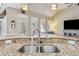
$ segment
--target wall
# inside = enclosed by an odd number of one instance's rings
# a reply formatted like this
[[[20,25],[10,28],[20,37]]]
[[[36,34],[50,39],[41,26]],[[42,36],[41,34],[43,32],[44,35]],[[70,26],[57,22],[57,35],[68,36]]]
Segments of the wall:
[[[18,27],[19,24],[18,23],[17,15],[22,13],[21,12],[20,10],[8,7],[7,8],[7,14],[6,12],[7,16],[7,27],[8,25],[7,30],[7,34],[10,35],[14,36],[13,35],[15,36],[18,35],[18,29],[17,31]],[[40,18],[43,18],[47,20],[48,18],[49,20],[49,17],[45,15],[38,13],[35,12],[31,10],[30,10],[25,13],[25,14],[29,16],[28,21],[29,19],[29,24],[30,22],[30,17],[33,16]],[[16,27],[14,28],[16,29],[12,29],[11,26],[11,20],[15,20]],[[30,25],[29,27],[29,32],[30,30]],[[27,25],[28,25],[28,24],[27,23]]]
[[[79,6],[72,7],[64,9],[57,12],[56,15],[52,18],[52,24],[54,24],[55,23],[55,25],[52,26],[54,27],[55,30],[55,33],[57,33],[58,35],[63,35],[64,28],[63,27],[64,27],[64,20],[70,20],[71,19],[72,20],[72,19],[76,19],[77,18],[78,19],[79,18]],[[55,26],[55,27],[54,26]],[[53,30],[53,29],[52,29]]]
[[[10,35],[15,35],[17,33],[16,29],[17,31],[17,26],[14,30],[12,29],[11,28],[11,21],[13,20],[17,21],[17,15],[18,11],[15,9],[7,8],[6,11],[7,9],[6,13],[7,11],[6,15],[7,13],[6,17],[7,15],[7,34]]]

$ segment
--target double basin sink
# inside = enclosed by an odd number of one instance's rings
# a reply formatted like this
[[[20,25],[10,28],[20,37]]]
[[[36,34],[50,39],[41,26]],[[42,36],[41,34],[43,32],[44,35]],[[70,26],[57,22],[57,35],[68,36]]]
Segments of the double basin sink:
[[[18,51],[20,52],[24,52],[29,53],[27,52],[31,53],[35,53],[33,52],[37,53],[39,52],[42,53],[57,53],[61,51],[57,48],[57,47],[52,45],[48,45],[40,46],[41,47],[37,46],[31,46],[25,45],[21,47]]]

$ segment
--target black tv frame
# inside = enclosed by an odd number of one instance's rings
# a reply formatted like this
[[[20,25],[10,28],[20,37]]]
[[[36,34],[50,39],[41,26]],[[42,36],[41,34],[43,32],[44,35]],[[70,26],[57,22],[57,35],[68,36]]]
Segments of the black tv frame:
[[[79,19],[75,19],[71,20],[65,20],[64,23],[64,30],[79,30]]]

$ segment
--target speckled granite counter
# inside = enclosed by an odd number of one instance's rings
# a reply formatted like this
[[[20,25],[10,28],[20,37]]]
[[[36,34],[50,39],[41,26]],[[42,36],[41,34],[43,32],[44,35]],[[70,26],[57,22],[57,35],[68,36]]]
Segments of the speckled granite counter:
[[[43,39],[60,39],[73,40],[79,40],[79,37],[77,37],[65,36],[53,35],[48,35],[46,36],[41,36],[40,38]],[[15,35],[17,36],[10,36],[0,37],[0,40],[6,40],[19,39],[29,39],[34,38],[38,38],[37,36],[19,36]]]
[[[67,56],[65,55],[70,56],[79,56],[79,40],[75,38],[68,39],[70,38],[68,37],[67,39],[67,36],[65,40],[65,37],[60,38],[62,37],[45,37],[41,38],[41,40],[45,46],[46,44],[50,45],[52,45],[50,44],[54,45],[59,48],[60,52],[58,53],[31,53],[33,54],[27,53],[22,53],[18,52],[18,49],[24,45],[30,44],[31,43],[31,39],[30,41],[31,37],[25,38],[27,37],[19,37],[21,38],[13,37],[14,38],[9,37],[9,38],[6,38],[10,40],[12,41],[10,46],[7,46],[5,43],[6,40],[7,41],[6,39],[5,41],[6,37],[5,39],[4,37],[4,40],[1,40],[0,41],[0,56],[26,56],[30,55],[35,56]],[[76,39],[76,43],[74,47],[69,47],[68,42],[68,40],[73,40]],[[35,38],[34,37],[34,39],[35,39]]]
[[[54,43],[53,45],[57,46],[60,50],[60,53],[36,53],[32,54],[28,53],[19,53],[18,50],[20,47],[24,45],[24,43],[22,44],[16,43],[18,44],[11,44],[10,46],[2,45],[0,47],[0,56],[30,56],[28,55],[35,56],[79,56],[79,47],[74,49],[70,49],[67,44],[62,44],[64,43],[58,44],[60,43]]]

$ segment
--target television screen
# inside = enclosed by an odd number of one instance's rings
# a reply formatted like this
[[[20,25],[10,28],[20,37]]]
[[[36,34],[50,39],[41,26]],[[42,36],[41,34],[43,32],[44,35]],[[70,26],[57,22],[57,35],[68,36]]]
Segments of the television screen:
[[[64,21],[64,29],[68,29],[75,30],[79,30],[79,19],[76,19],[72,20],[68,20]]]

